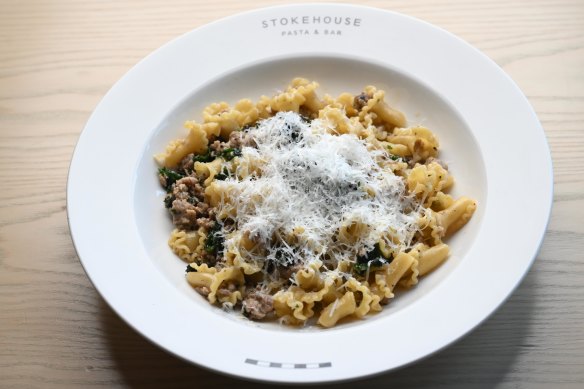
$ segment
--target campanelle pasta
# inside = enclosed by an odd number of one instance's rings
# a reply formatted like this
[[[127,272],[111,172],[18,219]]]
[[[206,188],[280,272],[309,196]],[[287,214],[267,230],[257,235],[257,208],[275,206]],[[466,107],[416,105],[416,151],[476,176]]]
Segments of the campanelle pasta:
[[[164,152],[155,156],[160,166],[159,179],[167,191],[164,203],[169,210],[175,226],[168,243],[175,254],[187,262],[187,281],[212,304],[241,310],[244,315],[254,320],[278,319],[289,326],[313,323],[330,328],[346,318],[359,319],[378,311],[393,298],[397,287],[409,288],[447,259],[450,250],[443,240],[469,222],[477,203],[468,197],[454,198],[446,192],[454,185],[454,179],[445,164],[438,159],[439,140],[429,129],[419,126],[408,127],[405,116],[385,102],[385,92],[369,85],[358,95],[344,93],[337,97],[317,95],[318,83],[297,77],[285,90],[272,97],[262,96],[256,104],[245,98],[232,107],[224,102],[210,104],[203,112],[203,123],[186,122],[186,138],[172,141]]]

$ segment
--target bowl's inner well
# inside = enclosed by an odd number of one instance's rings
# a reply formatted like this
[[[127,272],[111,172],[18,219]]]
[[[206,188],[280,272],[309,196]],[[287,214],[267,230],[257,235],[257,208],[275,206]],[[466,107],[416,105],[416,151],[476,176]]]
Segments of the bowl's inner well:
[[[358,94],[365,85],[373,85],[386,91],[386,102],[405,113],[410,125],[424,125],[434,132],[440,140],[440,159],[446,162],[455,179],[455,185],[451,193],[454,197],[465,195],[478,200],[478,208],[471,221],[460,231],[447,241],[451,249],[451,256],[439,269],[421,279],[419,284],[407,291],[398,291],[394,300],[378,315],[372,316],[367,320],[377,320],[409,306],[428,293],[437,285],[447,279],[461,261],[470,259],[465,256],[477,236],[486,204],[487,191],[484,165],[479,146],[465,122],[456,109],[430,88],[401,72],[388,67],[354,59],[322,57],[304,57],[273,60],[238,69],[218,78],[195,90],[178,104],[152,132],[136,171],[135,206],[136,223],[147,253],[166,279],[193,301],[193,309],[212,309],[230,319],[246,321],[237,316],[227,314],[217,307],[213,307],[186,282],[184,275],[186,264],[171,252],[167,242],[173,227],[168,213],[163,204],[164,192],[158,182],[153,155],[164,150],[169,141],[184,136],[186,132],[182,124],[187,120],[202,120],[202,109],[210,103],[224,101],[232,104],[242,98],[249,98],[255,101],[262,95],[272,95],[281,90],[295,77],[301,76],[320,83],[319,95],[327,93],[335,96],[343,92]],[[287,329],[274,323],[252,324],[283,331]],[[354,325],[360,322],[351,322],[343,325]]]

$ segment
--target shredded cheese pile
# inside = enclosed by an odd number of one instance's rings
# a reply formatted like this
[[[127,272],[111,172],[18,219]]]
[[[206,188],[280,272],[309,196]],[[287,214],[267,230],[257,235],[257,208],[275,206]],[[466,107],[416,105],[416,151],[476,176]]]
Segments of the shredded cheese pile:
[[[381,239],[390,247],[406,248],[417,229],[420,209],[406,193],[403,179],[387,168],[382,168],[378,163],[390,161],[388,151],[373,148],[370,143],[352,134],[334,135],[326,121],[314,120],[309,123],[295,112],[282,112],[259,123],[257,127],[249,130],[257,147],[242,147],[242,157],[259,165],[259,174],[238,178],[238,174],[218,183],[229,196],[229,201],[223,201],[219,206],[219,213],[232,211],[236,214],[235,229],[263,249],[249,254],[253,261],[271,262],[277,265],[306,264],[319,260],[332,269],[341,260],[354,261],[356,257],[370,251]],[[226,235],[226,246],[236,234]]]

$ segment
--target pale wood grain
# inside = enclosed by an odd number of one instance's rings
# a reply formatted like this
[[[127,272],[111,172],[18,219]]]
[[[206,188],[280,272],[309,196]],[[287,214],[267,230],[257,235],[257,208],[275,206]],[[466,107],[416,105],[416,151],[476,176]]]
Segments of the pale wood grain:
[[[89,115],[106,91],[137,61],[172,38],[215,19],[257,7],[287,3],[283,1],[189,0],[157,1],[31,1],[0,1],[0,254],[0,387],[24,388],[105,387],[252,387],[259,386],[203,370],[171,356],[145,340],[119,319],[99,297],[81,268],[70,238],[66,219],[65,196],[67,168],[77,139]],[[555,194],[551,221],[537,261],[519,288],[495,315],[458,343],[411,367],[357,383],[372,387],[438,387],[457,388],[490,387],[584,387],[584,133],[584,2],[580,1],[365,1],[361,3],[413,15],[444,28],[470,42],[495,60],[520,86],[538,114],[549,141],[554,162]],[[349,388],[357,384],[339,385]]]

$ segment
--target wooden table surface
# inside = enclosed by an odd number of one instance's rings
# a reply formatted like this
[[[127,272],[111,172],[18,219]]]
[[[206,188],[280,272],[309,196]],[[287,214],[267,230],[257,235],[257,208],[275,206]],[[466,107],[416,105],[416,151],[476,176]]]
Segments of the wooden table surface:
[[[112,85],[141,58],[174,37],[213,20],[245,10],[286,2],[258,0],[88,1],[42,0],[0,1],[0,233],[0,388],[135,387],[254,387],[259,385],[222,376],[188,364],[151,344],[117,317],[92,287],[79,262],[68,230],[65,195],[67,172],[74,146],[92,110]],[[436,387],[459,388],[482,387],[542,388],[557,387],[584,388],[584,129],[584,0],[404,1],[365,1],[361,4],[394,10],[417,17],[453,32],[490,56],[516,81],[536,110],[546,132],[554,161],[555,195],[550,224],[536,262],[514,295],[492,316],[470,335],[443,351],[411,367],[358,382],[373,387]],[[510,215],[519,229],[530,227],[521,223],[521,215]],[[356,384],[344,384],[339,387],[352,388]]]

